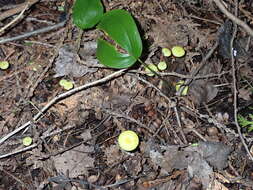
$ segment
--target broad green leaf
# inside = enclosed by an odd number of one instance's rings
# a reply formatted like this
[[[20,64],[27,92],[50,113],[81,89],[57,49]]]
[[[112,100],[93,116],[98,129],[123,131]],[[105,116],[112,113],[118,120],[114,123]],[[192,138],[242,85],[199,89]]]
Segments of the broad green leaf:
[[[123,54],[118,52],[114,46],[105,41],[101,39],[98,40],[97,51],[97,56],[98,60],[104,65],[113,68],[121,69],[122,68],[127,68],[133,65],[136,61],[136,60],[134,57],[127,54]]]
[[[124,10],[112,10],[112,11],[105,13],[97,27],[99,29],[105,32],[106,35],[127,52],[128,54],[116,53],[116,49],[107,43],[103,42],[103,40],[99,40],[99,44],[97,44],[101,47],[97,49],[97,55],[100,62],[105,65],[115,68],[125,68],[130,66],[134,64],[140,56],[142,52],[142,42],[136,25],[134,20],[130,14]],[[110,48],[110,52],[115,51],[112,57],[108,52]],[[101,51],[106,49],[107,53]],[[112,64],[108,64],[109,61],[113,62]],[[105,62],[105,56],[107,56],[107,60]],[[102,47],[106,45],[108,47]]]
[[[82,29],[88,29],[93,27],[99,22],[103,15],[103,6],[100,1],[101,0],[76,0],[73,9],[73,20],[75,25]]]

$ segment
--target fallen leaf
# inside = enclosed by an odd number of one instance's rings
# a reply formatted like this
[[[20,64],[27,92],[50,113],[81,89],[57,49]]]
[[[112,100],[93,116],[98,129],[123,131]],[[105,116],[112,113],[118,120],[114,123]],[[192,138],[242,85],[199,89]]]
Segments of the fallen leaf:
[[[92,68],[85,66],[87,65],[82,65],[78,63],[77,62],[77,54],[72,46],[68,45],[65,45],[59,49],[59,55],[55,63],[55,67],[54,69],[56,73],[54,76],[55,77],[67,76],[76,77],[81,77],[88,73],[92,73],[97,71],[97,68]],[[88,59],[87,57],[87,61],[90,61],[92,65],[93,63],[94,65],[98,62],[93,58]],[[84,56],[90,57],[92,56],[87,54]]]
[[[89,156],[89,152],[93,152],[94,151],[93,147],[82,144],[82,145],[63,153],[63,154],[55,156],[53,159],[55,167],[59,174],[60,173],[67,174],[68,171],[69,173],[69,177],[74,178],[79,176],[80,175],[86,175],[88,174],[88,170],[90,167],[94,167],[94,158],[93,158]]]

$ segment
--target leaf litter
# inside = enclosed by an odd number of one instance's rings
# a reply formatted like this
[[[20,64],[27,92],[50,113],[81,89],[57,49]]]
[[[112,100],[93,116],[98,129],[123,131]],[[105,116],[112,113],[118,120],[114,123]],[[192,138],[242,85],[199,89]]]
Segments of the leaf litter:
[[[75,51],[73,46],[69,45],[65,45],[59,49],[59,55],[55,63],[55,67],[54,69],[56,73],[54,76],[55,77],[67,76],[74,77],[81,77],[89,73],[93,73],[97,71],[97,69],[95,68],[88,67],[84,65],[79,64],[77,61],[77,54]],[[96,45],[93,44],[96,42],[86,42],[85,45],[82,50],[83,54],[85,54],[81,56],[86,58],[84,60],[87,64],[97,66],[95,65],[99,63],[98,62],[94,57],[94,56],[96,49]]]

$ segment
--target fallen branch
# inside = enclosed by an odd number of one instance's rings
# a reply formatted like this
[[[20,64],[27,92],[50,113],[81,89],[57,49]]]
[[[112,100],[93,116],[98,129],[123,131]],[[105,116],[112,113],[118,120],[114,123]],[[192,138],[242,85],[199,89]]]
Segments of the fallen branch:
[[[234,57],[234,40],[236,36],[237,32],[237,26],[235,21],[234,24],[234,29],[232,37],[230,43],[230,48],[231,60],[232,68],[233,86],[233,96],[234,104],[233,102],[234,108],[234,119],[237,130],[238,133],[241,141],[246,151],[249,156],[249,157],[253,162],[253,157],[247,145],[241,132],[241,128],[238,123],[238,119],[237,118],[238,114],[237,101],[238,103],[237,95],[238,91],[237,88],[236,71],[236,61]],[[238,13],[238,0],[236,0],[235,3],[236,4],[235,9],[235,14],[237,17]]]
[[[243,28],[249,35],[253,37],[253,31],[248,25],[238,18],[228,11],[224,5],[220,0],[213,0],[214,2],[221,11],[222,12],[231,20],[235,23]]]

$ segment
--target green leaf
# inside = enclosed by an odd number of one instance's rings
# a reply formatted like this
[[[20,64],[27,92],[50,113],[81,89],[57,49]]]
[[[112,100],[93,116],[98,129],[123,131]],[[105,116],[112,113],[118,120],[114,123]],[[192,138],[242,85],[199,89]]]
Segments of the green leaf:
[[[123,10],[112,10],[112,11],[105,13],[97,27],[99,29],[103,30],[113,41],[127,52],[126,54],[121,53],[117,52],[116,48],[111,44],[100,39],[98,42],[97,55],[100,62],[105,65],[114,68],[126,68],[132,66],[137,60],[141,56],[142,50],[142,42],[137,27],[133,18],[127,11]]]
[[[248,126],[248,132],[249,132],[253,131],[253,126],[252,124],[249,128]]]
[[[127,54],[123,54],[118,52],[114,46],[105,41],[101,39],[98,40],[97,51],[97,57],[100,62],[104,65],[109,67],[119,69],[123,68],[127,68],[133,65],[136,61],[136,60],[134,57]]]
[[[239,124],[243,127],[249,126],[248,129],[249,132],[253,130],[252,128],[253,126],[253,121],[246,120],[248,119],[240,115],[238,115],[238,120]],[[251,114],[249,114],[249,117],[252,119],[251,117],[253,117],[253,115]]]
[[[76,0],[73,9],[73,20],[75,25],[82,29],[88,29],[93,27],[99,22],[103,15],[103,6],[100,1],[101,0]]]

